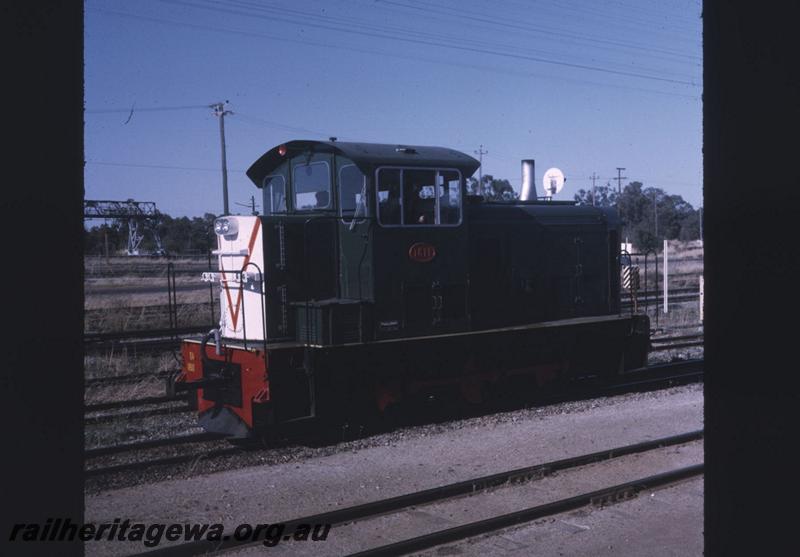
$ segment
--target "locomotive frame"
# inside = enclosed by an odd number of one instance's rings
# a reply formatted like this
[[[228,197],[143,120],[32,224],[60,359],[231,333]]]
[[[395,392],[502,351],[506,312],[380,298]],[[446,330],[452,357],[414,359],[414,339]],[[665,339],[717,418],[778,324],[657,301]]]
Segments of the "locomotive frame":
[[[270,436],[293,426],[327,420],[359,421],[415,394],[450,389],[476,404],[497,391],[541,387],[554,380],[590,374],[608,377],[646,364],[650,323],[645,315],[622,315],[620,307],[619,236],[616,212],[564,202],[534,200],[495,204],[467,194],[466,181],[480,165],[475,159],[457,151],[438,147],[310,141],[293,141],[268,150],[246,173],[263,192],[266,215],[247,217],[224,216],[217,220],[219,273],[206,274],[223,289],[220,328],[182,344],[184,365],[181,375],[169,383],[170,391],[190,391],[204,429],[238,438]]]

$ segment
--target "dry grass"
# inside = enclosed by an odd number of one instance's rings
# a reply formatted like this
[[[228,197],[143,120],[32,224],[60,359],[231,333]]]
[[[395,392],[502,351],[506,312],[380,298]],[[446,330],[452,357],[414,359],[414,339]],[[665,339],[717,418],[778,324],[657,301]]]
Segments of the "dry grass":
[[[98,295],[90,292],[85,294],[84,305],[85,310],[125,308],[134,308],[168,304],[169,300],[166,284],[161,291],[156,291],[137,293],[104,294]],[[209,304],[209,292],[207,288],[202,289],[176,292],[176,298],[178,305],[190,304]],[[219,295],[218,289],[215,287],[214,296],[215,303],[218,303]]]
[[[664,299],[659,295],[659,305],[657,309],[651,300],[647,313],[650,318],[651,328],[660,332],[686,335],[703,331],[699,319],[700,299],[670,304],[666,313],[661,305]],[[669,276],[669,288],[699,288],[699,278],[703,272],[703,261],[675,261],[679,259],[700,259],[703,255],[702,243],[698,241],[688,242],[680,242],[670,241],[668,247],[670,251]],[[650,353],[650,364],[670,361],[703,357],[703,345],[694,347],[687,347]],[[653,259],[651,256],[648,271],[649,288],[653,288],[653,278],[654,272]],[[663,288],[661,284],[663,259],[659,253],[659,291]],[[681,273],[685,276],[674,276]]]
[[[159,373],[176,370],[181,366],[179,351],[164,351],[156,353],[138,353],[126,349],[118,350],[110,349],[104,353],[86,355],[84,359],[85,376],[87,379],[113,377],[137,373],[150,373],[154,376],[131,383],[107,384],[97,384],[87,387],[84,400],[86,404],[153,396],[164,396],[164,380],[155,376]]]
[[[112,290],[116,288],[124,287],[129,288],[133,287],[145,289],[167,289],[167,279],[166,274],[163,276],[150,276],[146,277],[132,276],[90,277],[85,278],[85,288],[87,291],[96,290]],[[175,281],[177,285],[189,285],[202,284],[200,277],[200,271],[196,275],[184,274],[180,274],[175,277]]]
[[[107,260],[103,257],[93,256],[88,256],[84,258],[84,269],[87,274],[101,273],[108,270],[115,271],[123,271],[131,269],[156,270],[166,270],[169,263],[176,267],[208,266],[208,261],[207,256],[192,258],[164,259],[144,257],[112,257]],[[214,259],[212,256],[212,264]]]
[[[84,313],[84,326],[86,332],[122,332],[155,329],[170,328],[170,319],[167,307],[160,307],[166,305],[167,300],[156,296],[145,298],[137,296],[122,298],[115,298],[104,300]],[[179,327],[212,325],[212,318],[207,294],[205,298],[200,297],[197,302],[191,302],[185,299],[178,298],[177,315],[177,323]],[[215,320],[219,320],[219,307],[218,299],[215,303],[214,315]]]
[[[177,367],[181,364],[176,358],[176,354],[172,351],[138,353],[137,351],[126,348],[116,349],[112,347],[102,353],[94,353],[85,355],[84,364],[87,378],[106,377],[113,377],[133,373],[166,371]]]
[[[690,288],[695,288],[699,290],[699,279],[704,270],[703,255],[703,249],[700,241],[684,242],[670,241],[668,247],[669,251],[668,270],[669,289]],[[663,290],[663,256],[660,251],[656,256],[650,255],[647,262],[647,290]],[[640,256],[633,256],[633,263],[639,266],[640,278],[644,289],[645,258]]]
[[[667,313],[664,313],[663,307],[657,309],[650,305],[648,313],[651,323],[651,328],[655,328],[667,330],[674,329],[687,329],[695,326],[700,328],[699,315],[699,300],[670,304]]]

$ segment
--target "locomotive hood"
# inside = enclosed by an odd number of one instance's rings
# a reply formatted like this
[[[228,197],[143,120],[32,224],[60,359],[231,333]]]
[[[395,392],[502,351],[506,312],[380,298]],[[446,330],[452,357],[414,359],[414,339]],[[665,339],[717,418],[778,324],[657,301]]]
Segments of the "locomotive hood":
[[[457,168],[465,178],[470,177],[480,166],[479,161],[461,152],[447,148],[440,147],[330,141],[294,140],[275,147],[264,154],[245,172],[257,187],[261,187],[264,179],[278,166],[290,157],[306,152],[323,153],[332,153],[346,157],[353,161],[365,175],[371,175],[378,166],[412,166],[440,168]]]

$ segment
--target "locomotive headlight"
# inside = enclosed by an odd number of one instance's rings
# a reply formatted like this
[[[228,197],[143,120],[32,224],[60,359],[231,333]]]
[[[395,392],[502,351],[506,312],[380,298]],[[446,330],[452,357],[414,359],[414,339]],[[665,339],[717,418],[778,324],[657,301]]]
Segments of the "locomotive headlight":
[[[225,218],[220,218],[215,220],[214,227],[215,234],[227,236],[236,234],[238,230],[237,222],[235,219]]]

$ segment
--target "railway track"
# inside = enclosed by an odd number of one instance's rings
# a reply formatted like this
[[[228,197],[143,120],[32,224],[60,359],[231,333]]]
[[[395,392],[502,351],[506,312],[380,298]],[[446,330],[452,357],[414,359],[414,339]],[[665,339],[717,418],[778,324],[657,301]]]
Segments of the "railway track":
[[[200,460],[232,455],[242,451],[242,447],[221,447],[209,448],[207,443],[219,441],[225,437],[208,434],[194,434],[174,437],[88,449],[86,453],[87,460],[95,460],[106,457],[132,454],[157,448],[172,447],[183,445],[201,445],[182,454],[165,456],[148,459],[138,459],[120,463],[112,463],[90,467],[85,470],[87,476],[107,476],[115,473],[138,471],[160,466],[171,466],[196,462]],[[702,380],[703,374],[703,359],[654,365],[627,373],[614,382],[599,387],[596,383],[588,382],[575,386],[567,392],[558,394],[537,401],[537,405],[544,405],[582,398],[589,398],[656,389]],[[174,401],[179,399],[168,399]]]
[[[129,313],[134,313],[139,317],[148,317],[164,315],[168,315],[171,308],[169,304],[155,304],[143,306],[131,306],[123,309]],[[182,303],[179,306],[181,312],[192,313],[199,313],[204,312],[208,313],[209,309],[209,301],[202,302]],[[110,310],[106,308],[85,309],[85,315],[91,321],[94,316],[105,316]],[[215,305],[218,305],[218,300],[215,300]],[[167,295],[166,289],[162,294]]]
[[[100,423],[123,419],[136,418],[151,415],[177,413],[191,410],[187,406],[183,407],[171,406],[177,402],[185,402],[185,396],[177,397],[156,396],[88,404],[84,408],[85,414],[114,410],[121,410],[139,408],[146,406],[156,406],[161,407],[129,412],[85,417],[85,423]],[[680,348],[703,346],[703,333],[688,335],[654,337],[651,340],[650,352],[663,351]],[[86,386],[100,386],[131,383],[152,378],[163,380],[175,371],[147,372],[105,377],[94,377],[86,379]],[[660,364],[647,369],[661,368]]]
[[[475,508],[475,500],[499,488],[524,489],[532,484],[556,473],[562,474],[575,471],[585,466],[601,463],[615,464],[619,459],[660,449],[700,441],[703,437],[702,429],[668,437],[613,448],[550,462],[541,463],[458,482],[286,521],[283,540],[288,540],[301,525],[324,524],[339,527],[349,523],[381,517],[382,521],[394,514],[400,516],[409,509],[450,502],[466,497],[474,498],[469,506]],[[354,555],[367,556],[400,555],[430,548],[588,506],[612,503],[632,497],[643,490],[652,490],[703,474],[703,464],[696,464],[564,498],[516,511],[466,523],[362,551]],[[178,557],[202,554],[214,554],[260,544],[262,539],[239,539],[227,531],[220,541],[199,540],[177,544],[143,554],[152,557]]]
[[[150,372],[145,372],[117,375],[106,376],[100,375],[94,375],[85,379],[85,387],[110,384],[125,384],[136,383],[150,379],[164,379],[172,374],[176,373],[176,370],[168,370],[170,371]]]
[[[168,328],[105,332],[101,331],[91,331],[84,335],[84,346],[92,350],[114,348],[145,349],[175,346],[176,342],[175,337],[204,333],[216,325],[210,324],[195,324],[173,329]],[[170,305],[164,304],[132,308],[126,310],[137,314],[137,319],[157,318],[169,319]],[[669,300],[672,305],[699,300],[699,293],[696,288],[670,290]],[[640,309],[644,307],[646,301],[649,308],[661,303],[663,291],[637,292],[637,304]],[[199,303],[180,304],[181,312],[186,312],[190,315],[211,315],[208,301]],[[85,310],[88,323],[99,323],[109,310],[105,309]],[[634,306],[629,297],[622,297],[621,305],[622,311],[628,311]],[[218,315],[219,308],[215,307],[215,315]]]
[[[178,370],[157,372],[144,372],[111,376],[93,375],[85,379],[85,386],[91,386],[110,384],[120,384],[133,383],[153,378],[158,379],[164,379]],[[667,350],[673,348],[702,345],[703,332],[690,335],[656,335],[651,338],[651,350]],[[116,346],[135,346],[139,348],[143,346],[150,346],[149,342],[165,346],[176,346],[181,342],[180,338],[147,339],[125,343]],[[700,327],[700,324],[681,327],[675,327],[675,329]],[[205,327],[196,332],[206,332]]]
[[[111,332],[90,332],[84,334],[84,344],[91,345],[113,341],[132,341],[139,340],[143,341],[162,340],[166,337],[173,338],[177,336],[200,333],[208,331],[213,325],[194,325],[185,327],[173,328],[148,329]]]
[[[685,335],[651,338],[651,345],[650,352],[664,351],[692,347],[703,346],[704,342],[704,333],[697,333],[690,335]]]
[[[127,309],[128,311],[133,312],[142,317],[168,315],[171,308],[169,304],[155,304],[146,306],[135,306]],[[193,314],[201,314],[209,311],[209,301],[204,302],[186,303],[180,304],[181,311]],[[670,289],[669,294],[670,300],[689,297],[699,297],[698,287],[692,287],[690,288],[676,288]],[[663,294],[663,290],[637,291],[638,300],[642,301],[646,298],[651,300],[660,299]],[[85,311],[86,316],[90,318],[96,315],[103,316],[110,310],[104,309],[91,309]],[[623,296],[622,304],[629,303]]]
[[[89,348],[98,348],[119,347],[138,348],[163,344],[169,346],[174,345],[180,341],[182,336],[195,335],[206,332],[216,325],[206,324],[181,327],[174,329],[169,328],[136,330],[113,332],[89,332],[84,335],[84,347]],[[672,329],[691,328],[702,326],[701,323],[687,325],[673,326]],[[696,294],[687,297],[688,300],[696,299],[700,296]],[[623,301],[623,305],[629,310],[630,301]],[[643,300],[639,299],[639,306],[643,306]],[[669,299],[680,303],[680,300]]]
[[[93,448],[84,450],[84,457],[87,459],[96,458],[109,455],[167,446],[174,446],[189,443],[203,442],[221,439],[224,437],[207,433],[198,433],[159,439]]]
[[[185,400],[185,397],[155,396],[143,397],[138,398],[88,404],[84,406],[84,413],[88,413],[100,411],[123,409],[152,405],[156,405],[175,402]]]
[[[697,292],[690,293],[676,294],[670,293],[668,301],[670,305],[691,301],[699,301],[699,293]],[[647,301],[647,306],[653,308],[657,305],[661,307],[663,300],[660,294],[657,296],[651,296]],[[625,297],[620,304],[623,310],[630,310],[634,303],[629,298]],[[640,295],[637,297],[637,305],[641,310],[645,305],[645,297]]]
[[[125,421],[144,418],[152,416],[185,413],[194,411],[187,405],[176,406],[162,406],[146,410],[88,416],[84,417],[84,425],[95,425],[114,422]]]

